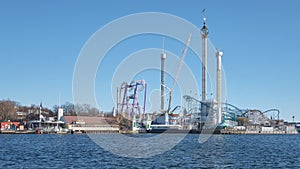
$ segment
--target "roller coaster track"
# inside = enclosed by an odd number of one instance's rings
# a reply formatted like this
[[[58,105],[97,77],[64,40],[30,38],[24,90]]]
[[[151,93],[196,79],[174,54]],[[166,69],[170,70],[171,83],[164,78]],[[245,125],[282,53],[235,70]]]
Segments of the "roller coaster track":
[[[244,110],[242,110],[238,108],[238,107],[228,103],[222,103],[223,110],[226,111],[234,112],[237,115],[239,115],[244,114],[242,113],[246,111]],[[200,104],[203,102],[193,97],[188,95],[184,95],[183,97],[186,101],[190,103],[193,102],[196,104]]]
[[[251,120],[255,123],[263,123],[267,121],[273,120],[279,120],[280,111],[277,109],[270,109],[265,111],[261,111],[256,109],[241,109],[234,105],[227,103],[222,103],[222,111],[227,112],[233,113],[237,116],[244,117],[250,117],[250,121]],[[202,102],[195,98],[187,95],[184,95],[183,98],[189,103],[194,103],[189,105],[197,105],[199,108]],[[271,118],[267,117],[268,112],[269,113],[273,113],[272,114]],[[190,111],[194,109],[193,107],[189,107]]]
[[[272,118],[276,119],[274,120],[279,120],[280,119],[279,114],[280,116],[280,111],[277,109],[270,109],[265,111],[262,113],[266,114],[270,112],[273,112],[273,114]]]
[[[247,110],[241,115],[245,117],[248,113],[256,113],[262,115],[260,116],[264,116],[264,113],[262,111],[255,109],[251,109]]]
[[[238,108],[238,107],[228,103],[222,103],[223,106],[221,107],[226,107],[224,108],[228,109],[228,106],[234,108],[236,113],[236,115],[240,115],[244,113],[243,112],[246,110],[242,110]]]

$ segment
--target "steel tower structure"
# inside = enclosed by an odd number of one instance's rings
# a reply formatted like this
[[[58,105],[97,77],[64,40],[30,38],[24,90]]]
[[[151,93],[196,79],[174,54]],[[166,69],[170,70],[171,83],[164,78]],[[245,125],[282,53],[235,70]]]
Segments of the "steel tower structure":
[[[200,32],[202,37],[202,100],[203,102],[206,101],[206,75],[207,73],[206,74],[207,57],[207,38],[209,33],[208,29],[206,25],[206,19],[205,15],[203,19],[204,23],[203,26]]]
[[[165,66],[166,54],[164,50],[164,38],[163,41],[163,50],[161,56],[161,111],[164,112],[164,95],[165,97],[164,90],[165,87],[164,82],[164,70]]]

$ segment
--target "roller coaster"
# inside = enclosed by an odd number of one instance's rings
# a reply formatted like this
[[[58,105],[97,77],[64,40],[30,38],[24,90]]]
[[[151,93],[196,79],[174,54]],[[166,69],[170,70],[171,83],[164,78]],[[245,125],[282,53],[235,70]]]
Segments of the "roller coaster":
[[[259,110],[255,109],[241,109],[229,103],[222,103],[222,121],[221,126],[230,126],[236,124],[231,122],[237,122],[238,117],[239,118],[247,118],[251,124],[264,124],[269,123],[273,120],[279,120],[280,118],[280,111],[277,109],[271,109],[264,111]],[[196,115],[200,115],[201,113],[201,104],[203,104],[201,101],[191,96],[187,95],[186,95],[182,97],[185,101],[185,103],[184,110],[185,114]],[[214,109],[214,106],[209,108]],[[212,110],[215,111],[217,110]]]
[[[118,91],[118,107],[117,105],[118,112],[123,113],[122,115],[128,119],[131,120],[133,117],[138,116],[140,120],[145,115],[146,97],[147,85],[145,81],[146,80],[137,80],[135,81],[130,82],[132,83],[123,82],[121,86]],[[143,91],[142,99],[139,99],[139,94]],[[140,104],[140,100],[142,100],[142,104]]]

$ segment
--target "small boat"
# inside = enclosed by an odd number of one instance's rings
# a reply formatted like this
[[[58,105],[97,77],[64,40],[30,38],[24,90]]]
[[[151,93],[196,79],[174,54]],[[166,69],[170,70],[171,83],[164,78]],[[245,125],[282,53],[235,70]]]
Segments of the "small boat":
[[[183,129],[181,125],[173,125],[157,124],[152,124],[150,128],[150,129],[147,130],[148,133],[165,133],[163,132],[168,133],[187,133],[190,131],[188,130]]]

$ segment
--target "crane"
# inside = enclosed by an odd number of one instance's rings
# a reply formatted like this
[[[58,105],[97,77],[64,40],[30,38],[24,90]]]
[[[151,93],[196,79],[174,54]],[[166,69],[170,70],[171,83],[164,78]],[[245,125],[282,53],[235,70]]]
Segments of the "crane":
[[[177,80],[183,64],[184,60],[186,56],[187,51],[191,40],[192,34],[189,34],[188,38],[185,44],[185,46],[182,52],[180,63],[179,62],[178,68],[176,72],[173,84],[171,88],[168,88],[168,87],[164,85],[164,87],[168,89],[169,91],[169,100],[167,112],[169,113],[170,109],[171,111],[172,98],[172,94],[174,90],[176,83]]]

